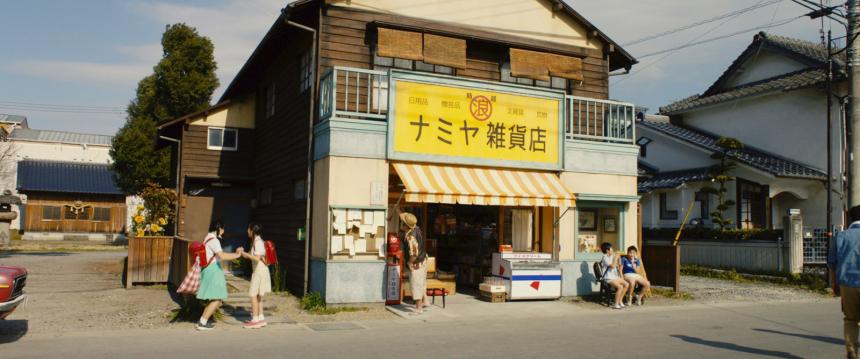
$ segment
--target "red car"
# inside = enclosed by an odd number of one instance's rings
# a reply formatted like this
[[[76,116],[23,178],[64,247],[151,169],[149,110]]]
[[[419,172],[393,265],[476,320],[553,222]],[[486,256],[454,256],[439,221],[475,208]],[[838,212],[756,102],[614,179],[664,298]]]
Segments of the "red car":
[[[27,270],[21,267],[0,266],[0,321],[11,313],[24,301],[25,297],[23,290],[26,283],[27,275]]]

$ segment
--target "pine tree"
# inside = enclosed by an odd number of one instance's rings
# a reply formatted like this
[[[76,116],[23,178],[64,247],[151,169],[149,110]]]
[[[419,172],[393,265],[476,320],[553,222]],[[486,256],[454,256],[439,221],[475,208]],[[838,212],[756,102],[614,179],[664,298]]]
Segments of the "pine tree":
[[[736,204],[735,201],[725,198],[728,191],[727,183],[736,179],[730,175],[731,171],[736,168],[736,164],[731,160],[730,152],[742,149],[744,146],[739,140],[728,137],[721,137],[716,141],[716,145],[721,148],[710,156],[719,162],[708,169],[708,175],[712,183],[720,184],[717,189],[710,185],[702,188],[702,192],[716,195],[718,200],[716,210],[710,213],[711,220],[720,227],[721,232],[732,225],[734,221],[725,216],[725,212],[732,206]]]
[[[181,23],[167,26],[162,38],[163,57],[153,69],[153,73],[140,81],[137,87],[136,98],[131,101],[127,109],[127,121],[114,138],[111,154],[117,185],[128,194],[137,194],[149,183],[153,183],[164,186],[169,182],[170,166],[170,149],[156,149],[158,125],[191,113],[207,108],[210,104],[212,94],[219,84],[215,71],[217,67],[214,57],[214,46],[208,38],[202,36],[192,27]]]

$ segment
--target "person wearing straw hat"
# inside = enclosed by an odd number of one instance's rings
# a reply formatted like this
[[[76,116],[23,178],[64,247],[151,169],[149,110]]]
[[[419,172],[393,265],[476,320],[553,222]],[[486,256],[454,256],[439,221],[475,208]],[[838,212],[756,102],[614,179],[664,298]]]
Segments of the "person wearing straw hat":
[[[424,303],[424,298],[426,294],[426,277],[427,275],[425,242],[421,231],[417,224],[417,218],[412,213],[404,212],[399,214],[401,225],[401,229],[404,233],[404,237],[407,245],[409,258],[408,262],[410,270],[410,287],[415,305],[414,316],[423,313]]]

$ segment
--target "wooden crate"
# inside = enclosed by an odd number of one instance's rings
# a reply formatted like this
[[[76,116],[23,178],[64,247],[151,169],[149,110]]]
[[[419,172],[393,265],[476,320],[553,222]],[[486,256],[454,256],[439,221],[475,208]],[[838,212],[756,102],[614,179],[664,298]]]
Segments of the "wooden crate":
[[[506,301],[506,294],[505,292],[493,293],[485,291],[481,291],[481,298],[492,303],[502,303]]]

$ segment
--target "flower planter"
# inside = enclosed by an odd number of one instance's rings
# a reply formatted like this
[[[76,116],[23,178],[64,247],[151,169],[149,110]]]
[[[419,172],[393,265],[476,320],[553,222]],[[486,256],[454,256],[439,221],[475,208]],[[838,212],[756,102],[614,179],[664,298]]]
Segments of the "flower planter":
[[[136,237],[129,238],[126,283],[127,289],[136,283],[167,283],[169,276],[174,237],[162,236],[154,236]]]

